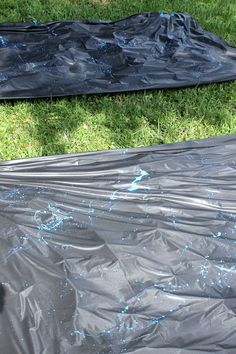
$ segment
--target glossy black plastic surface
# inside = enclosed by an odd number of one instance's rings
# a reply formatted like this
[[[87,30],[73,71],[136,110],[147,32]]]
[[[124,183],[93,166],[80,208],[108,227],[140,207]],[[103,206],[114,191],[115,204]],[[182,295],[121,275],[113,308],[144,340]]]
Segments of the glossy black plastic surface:
[[[119,21],[111,22],[67,21],[50,23],[41,25],[25,23],[0,24],[0,99],[61,96],[81,94],[88,94],[142,90],[146,89],[184,87],[236,79],[236,49],[230,46],[220,38],[202,29],[193,18],[183,13],[141,13]]]
[[[5,290],[5,306],[0,315],[0,335],[1,353],[8,354],[92,354],[96,353],[169,354],[216,353],[235,354],[236,342],[236,208],[236,136],[226,136],[211,139],[143,148],[48,157],[0,163],[0,263],[0,278]]]

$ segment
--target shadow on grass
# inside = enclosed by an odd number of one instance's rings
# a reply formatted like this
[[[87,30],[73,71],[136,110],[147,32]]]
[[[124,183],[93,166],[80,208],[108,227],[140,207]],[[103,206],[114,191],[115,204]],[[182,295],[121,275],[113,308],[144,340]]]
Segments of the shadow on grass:
[[[94,150],[106,148],[133,146],[133,135],[144,125],[145,105],[141,105],[140,98],[145,94],[139,93],[140,94],[82,96],[62,98],[58,98],[51,100],[34,100],[30,102],[28,107],[29,113],[32,118],[33,124],[28,127],[30,133],[42,148],[42,155],[55,154],[63,154],[69,152],[74,152],[90,150]]]
[[[92,151],[103,149],[122,148],[159,144],[192,139],[198,139],[210,136],[236,133],[235,98],[235,83],[226,83],[224,84],[217,84],[188,89],[174,90],[156,90],[144,92],[136,92],[125,94],[99,95],[93,96],[79,96],[49,100],[38,100],[28,101],[28,108],[33,124],[28,127],[30,134],[41,148],[40,155],[64,154],[73,152]]]

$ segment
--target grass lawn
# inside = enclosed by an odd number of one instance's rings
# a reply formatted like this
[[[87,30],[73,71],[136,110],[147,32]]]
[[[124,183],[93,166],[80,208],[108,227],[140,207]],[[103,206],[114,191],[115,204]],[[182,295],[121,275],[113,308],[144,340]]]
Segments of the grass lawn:
[[[0,103],[0,159],[9,159],[66,153],[126,147],[146,146],[158,143],[165,143],[202,138],[210,136],[236,133],[236,83],[232,82],[224,84],[216,84],[192,89],[174,90],[160,90],[136,93],[90,96],[80,96],[64,99],[5,102]],[[137,12],[156,11],[162,10],[187,12],[197,19],[204,28],[219,35],[233,45],[236,45],[236,4],[232,1],[210,0],[36,0],[1,0],[0,22],[30,20],[34,18],[41,22],[53,20],[74,19],[118,19]]]

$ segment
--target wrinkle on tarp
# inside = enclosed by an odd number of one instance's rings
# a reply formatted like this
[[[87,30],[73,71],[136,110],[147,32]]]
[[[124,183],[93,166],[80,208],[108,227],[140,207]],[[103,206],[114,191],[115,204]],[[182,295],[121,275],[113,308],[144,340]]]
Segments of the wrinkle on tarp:
[[[16,354],[72,354],[169,353],[173,354],[210,353],[235,354],[236,342],[236,209],[236,135],[144,148],[108,151],[20,160],[0,163],[0,221],[1,225],[0,242],[0,279],[6,292],[4,309],[0,315],[0,334],[1,354]]]
[[[140,13],[118,21],[93,22],[85,21],[61,21],[39,24],[35,21],[31,23],[12,23],[0,25],[0,99],[61,96],[80,94],[90,94],[129,91],[146,89],[184,87],[236,79],[236,49],[217,36],[202,29],[192,17],[183,13]]]
[[[2,312],[4,307],[5,295],[5,290],[2,284],[0,284],[0,312]]]

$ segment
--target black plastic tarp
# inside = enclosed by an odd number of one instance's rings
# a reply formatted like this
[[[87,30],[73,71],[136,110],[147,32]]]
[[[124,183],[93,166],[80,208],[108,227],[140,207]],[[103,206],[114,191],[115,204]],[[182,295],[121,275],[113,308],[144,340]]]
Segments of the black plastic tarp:
[[[232,80],[236,79],[236,49],[217,36],[203,30],[192,17],[183,13],[141,13],[119,21],[112,22],[66,21],[43,24],[27,23],[0,24],[0,99],[36,97],[47,97],[79,94],[104,93],[159,88],[183,87],[222,81]]]
[[[6,293],[4,310],[0,313],[0,340],[1,354],[116,354],[121,353],[150,354],[177,354],[208,353],[235,354],[236,338],[236,136],[226,136],[203,140],[151,147],[29,159],[0,163],[0,263],[0,278]]]

